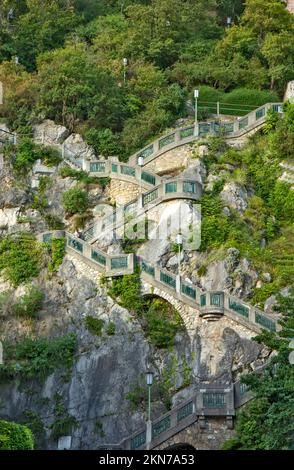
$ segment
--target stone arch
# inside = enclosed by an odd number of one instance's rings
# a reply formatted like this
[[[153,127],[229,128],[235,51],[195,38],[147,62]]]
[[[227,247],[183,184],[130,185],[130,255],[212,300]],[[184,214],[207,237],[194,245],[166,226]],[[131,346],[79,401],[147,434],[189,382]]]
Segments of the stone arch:
[[[182,443],[180,442],[166,447],[165,450],[179,451],[183,451],[192,452],[196,450],[196,447],[195,447],[189,443],[184,442]]]
[[[201,319],[199,317],[199,311],[185,304],[180,300],[171,294],[165,291],[153,286],[149,284],[144,280],[142,280],[142,293],[143,297],[147,297],[160,298],[166,301],[174,307],[179,313],[183,321],[188,334],[190,338],[193,338],[196,329]]]

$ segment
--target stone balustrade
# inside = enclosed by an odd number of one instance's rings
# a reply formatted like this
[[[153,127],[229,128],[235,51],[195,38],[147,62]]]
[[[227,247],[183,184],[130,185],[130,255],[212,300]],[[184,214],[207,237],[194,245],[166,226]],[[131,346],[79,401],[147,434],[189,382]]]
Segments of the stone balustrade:
[[[200,122],[197,126],[193,126],[177,129],[170,133],[156,140],[131,156],[129,160],[129,164],[137,164],[139,157],[143,157],[145,165],[167,152],[177,147],[193,142],[201,137],[211,134],[212,135],[223,133],[225,137],[229,139],[241,137],[254,129],[262,126],[265,122],[268,111],[272,109],[278,113],[282,113],[282,103],[268,103],[240,118],[235,118],[232,122],[220,123],[215,121],[207,122]]]
[[[198,311],[199,311],[199,316],[209,321],[215,321],[224,315],[241,324],[256,333],[260,333],[262,329],[270,331],[278,331],[280,328],[277,321],[259,309],[249,305],[236,297],[221,291],[204,291],[197,286],[178,275],[176,275],[158,266],[148,262],[141,257],[130,254],[109,255],[103,251],[81,239],[69,233],[61,231],[55,232],[47,232],[39,236],[39,239],[44,242],[48,242],[52,237],[65,236],[66,240],[66,249],[69,253],[73,253],[98,271],[104,273],[106,277],[112,277],[134,273],[135,265],[140,267],[141,271],[141,277],[152,285],[166,291],[174,297]]]
[[[171,200],[186,199],[196,201],[200,199],[202,194],[202,187],[200,183],[190,179],[176,178],[172,178],[163,181],[160,185],[145,193],[141,193],[137,199],[133,200],[122,206],[112,214],[105,217],[96,222],[88,229],[83,234],[84,239],[93,243],[100,237],[104,236],[111,230],[118,229],[128,222],[128,217],[134,216],[138,218],[154,207],[160,204]]]
[[[253,394],[249,392],[245,385],[239,382],[224,385],[215,383],[201,383],[197,385],[197,390],[191,393],[191,397],[183,401],[170,411],[146,424],[139,430],[117,444],[104,444],[103,449],[139,450],[156,448],[161,444],[197,421],[199,422],[200,429],[206,428],[206,424],[205,420],[210,417],[225,417],[229,429],[233,429],[233,419],[235,415],[235,410],[253,398]]]

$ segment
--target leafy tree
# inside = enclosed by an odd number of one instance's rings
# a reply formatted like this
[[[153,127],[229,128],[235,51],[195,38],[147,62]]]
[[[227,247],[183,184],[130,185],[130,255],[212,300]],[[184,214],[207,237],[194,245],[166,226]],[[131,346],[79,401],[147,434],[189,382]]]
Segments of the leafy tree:
[[[77,48],[70,47],[45,54],[38,59],[40,91],[40,109],[46,112],[47,116],[63,123],[72,130],[81,121],[89,121],[94,127],[120,129],[123,113],[123,103],[120,89],[111,74],[97,64],[94,56],[87,55],[81,46]]]
[[[88,197],[88,193],[78,188],[72,188],[64,193],[63,196],[63,204],[64,208],[68,214],[83,213],[88,209],[89,204]]]
[[[78,21],[76,16],[66,1],[60,0],[27,0],[28,11],[24,14],[18,17],[15,26],[16,34],[15,32],[14,46],[16,53],[19,57],[21,63],[29,70],[34,70],[36,63],[36,57],[41,53],[48,50],[54,49],[63,45],[65,37],[77,25]]]
[[[250,85],[259,88],[269,85],[273,88],[282,89],[293,69],[293,54],[294,18],[292,14],[286,10],[285,5],[277,0],[247,0],[245,9],[239,25],[235,25],[228,29],[222,41],[218,42],[215,51],[210,60],[211,74],[215,77],[217,85],[227,88],[237,85],[247,85],[250,81]],[[251,70],[254,71],[256,81],[252,82]],[[254,70],[253,64],[257,65],[258,73]],[[280,80],[277,88],[276,79]],[[281,66],[281,56],[283,62]]]

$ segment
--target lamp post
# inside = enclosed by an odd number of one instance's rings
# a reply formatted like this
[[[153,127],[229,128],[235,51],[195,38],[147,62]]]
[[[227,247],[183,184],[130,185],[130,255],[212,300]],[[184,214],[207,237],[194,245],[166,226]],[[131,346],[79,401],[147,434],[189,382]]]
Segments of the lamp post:
[[[124,75],[124,86],[126,83],[126,68],[128,64],[128,60],[127,58],[123,58]]]
[[[181,254],[181,249],[183,242],[183,238],[181,233],[178,233],[176,239],[176,243],[178,246],[178,268],[177,285],[177,292],[180,292],[180,272]]]
[[[144,157],[140,156],[138,158],[138,165],[140,169],[139,174],[139,197],[138,195],[139,201],[139,207],[141,208],[143,207],[143,203],[142,186],[142,168],[144,165]]]
[[[195,136],[197,136],[199,135],[198,124],[198,104],[199,90],[197,89],[194,90],[195,108]]]
[[[152,439],[152,432],[151,411],[151,389],[153,382],[153,374],[149,368],[146,373],[146,381],[148,389],[148,402],[147,427],[146,438],[146,442],[147,450],[148,448],[149,450]]]

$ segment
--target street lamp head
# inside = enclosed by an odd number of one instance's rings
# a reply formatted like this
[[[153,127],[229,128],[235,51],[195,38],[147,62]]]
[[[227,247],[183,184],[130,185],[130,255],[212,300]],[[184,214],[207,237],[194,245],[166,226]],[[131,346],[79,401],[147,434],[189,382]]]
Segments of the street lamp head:
[[[200,90],[196,89],[194,91],[194,98],[198,98],[199,96],[199,91]]]
[[[143,166],[144,164],[144,157],[140,156],[139,158],[138,156],[138,164],[139,166]]]
[[[151,386],[153,383],[153,374],[149,369],[146,373],[146,381],[148,386]]]
[[[176,240],[176,244],[178,245],[182,245],[183,243],[183,237],[181,233],[180,233],[178,234],[177,235]]]
[[[126,66],[128,65],[128,59],[127,58],[123,58],[123,65]]]

